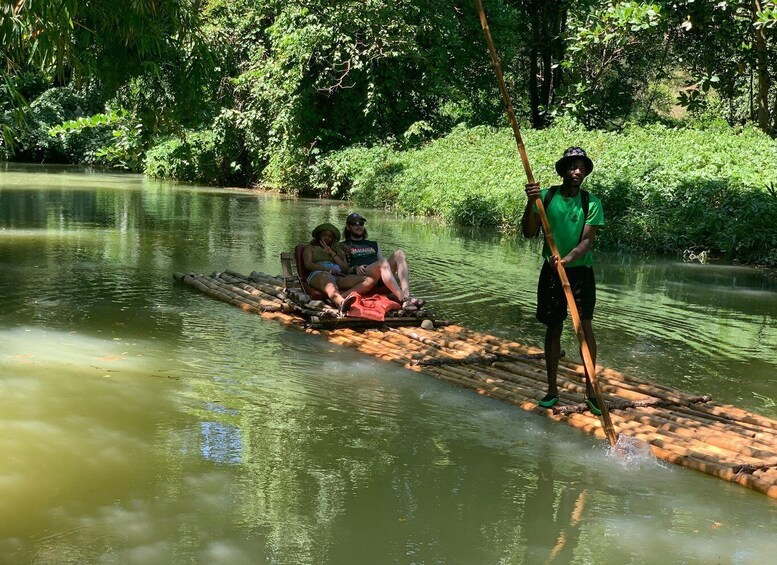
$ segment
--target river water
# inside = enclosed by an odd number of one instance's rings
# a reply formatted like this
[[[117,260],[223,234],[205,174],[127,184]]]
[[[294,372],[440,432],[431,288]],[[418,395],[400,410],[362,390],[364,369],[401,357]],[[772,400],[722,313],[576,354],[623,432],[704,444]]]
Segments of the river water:
[[[777,552],[777,501],[693,471],[649,461],[629,466],[607,456],[604,442],[509,405],[328,343],[323,339],[214,301],[172,281],[174,271],[257,270],[277,275],[279,254],[308,239],[311,228],[326,220],[341,226],[350,208],[344,203],[285,199],[268,195],[153,182],[135,175],[88,172],[75,169],[0,165],[0,498],[0,563],[409,564],[630,563],[767,563]],[[703,265],[598,253],[596,268],[599,292],[596,320],[600,364],[777,418],[777,283],[755,270],[733,266]],[[540,346],[543,330],[533,319],[534,289],[540,263],[535,245],[491,231],[453,228],[364,209],[370,232],[388,252],[401,245],[410,256],[412,288],[442,315],[472,328]],[[572,331],[565,331],[564,349],[576,352]]]

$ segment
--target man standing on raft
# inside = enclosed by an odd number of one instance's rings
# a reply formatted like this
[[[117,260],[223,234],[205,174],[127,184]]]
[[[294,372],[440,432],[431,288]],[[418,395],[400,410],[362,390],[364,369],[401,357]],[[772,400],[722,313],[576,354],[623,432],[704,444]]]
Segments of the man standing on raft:
[[[565,269],[580,316],[585,337],[595,366],[596,360],[596,343],[593,331],[592,322],[596,299],[596,292],[591,249],[598,229],[604,225],[603,209],[600,200],[595,196],[580,188],[583,181],[593,170],[593,162],[580,147],[569,147],[555,165],[556,171],[562,179],[562,184],[541,191],[538,183],[526,184],[527,203],[522,220],[522,232],[525,237],[532,238],[538,236],[541,223],[535,200],[541,197],[560,256],[551,256],[550,249],[546,241],[542,253],[545,259],[539,278],[537,294],[537,320],[547,326],[544,345],[549,393],[537,403],[542,407],[550,408],[558,402],[557,372],[561,348],[561,335],[564,321],[567,316],[567,305],[564,292],[557,270],[559,260]],[[586,371],[586,402],[591,412],[597,415],[601,414],[589,377]]]

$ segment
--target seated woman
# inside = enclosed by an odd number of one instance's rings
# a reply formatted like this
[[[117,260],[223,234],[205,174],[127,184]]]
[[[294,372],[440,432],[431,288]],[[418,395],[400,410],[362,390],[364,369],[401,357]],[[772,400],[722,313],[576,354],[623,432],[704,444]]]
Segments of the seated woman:
[[[373,278],[359,274],[347,274],[348,264],[343,251],[339,247],[337,252],[332,246],[340,240],[340,231],[330,223],[325,223],[316,227],[312,233],[313,240],[304,248],[302,255],[304,267],[309,271],[307,282],[310,286],[323,292],[327,295],[334,305],[344,312],[348,310],[356,298],[354,292],[362,293],[372,288],[377,281]],[[340,290],[350,290],[346,296],[341,295]]]
[[[413,312],[425,304],[424,300],[413,297],[410,292],[408,267],[404,251],[400,249],[394,252],[389,259],[385,259],[382,254],[378,243],[367,239],[367,230],[364,226],[366,219],[357,213],[352,213],[347,217],[344,231],[345,239],[340,246],[346,248],[349,267],[348,272],[381,281],[402,302],[402,309]],[[398,274],[396,279],[394,273]]]

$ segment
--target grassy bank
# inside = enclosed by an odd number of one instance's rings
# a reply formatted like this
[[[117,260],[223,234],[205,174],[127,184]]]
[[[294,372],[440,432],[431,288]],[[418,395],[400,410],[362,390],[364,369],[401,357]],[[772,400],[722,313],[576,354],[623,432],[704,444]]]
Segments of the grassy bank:
[[[604,248],[654,253],[681,254],[685,249],[706,250],[712,257],[777,267],[777,142],[753,129],[735,131],[726,127],[701,130],[649,126],[629,129],[619,133],[560,128],[524,132],[524,138],[537,180],[546,186],[558,182],[552,166],[568,145],[584,146],[595,163],[595,169],[584,186],[602,199],[608,224],[597,244]],[[525,203],[522,187],[525,180],[510,129],[458,128],[449,135],[418,149],[400,151],[387,146],[353,147],[329,155],[320,161],[313,176],[318,188],[338,196],[351,198],[361,206],[390,207],[407,214],[439,216],[450,222],[469,225],[498,225],[507,230],[516,229]]]

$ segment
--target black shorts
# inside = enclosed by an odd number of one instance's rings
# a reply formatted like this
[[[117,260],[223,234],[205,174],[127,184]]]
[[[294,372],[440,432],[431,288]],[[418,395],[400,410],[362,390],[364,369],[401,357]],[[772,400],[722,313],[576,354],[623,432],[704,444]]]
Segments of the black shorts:
[[[538,283],[536,319],[547,326],[555,326],[562,323],[567,318],[567,303],[562,284],[558,275],[546,260],[544,260]],[[596,287],[593,269],[589,267],[573,267],[565,269],[581,320],[592,320],[596,301]]]

